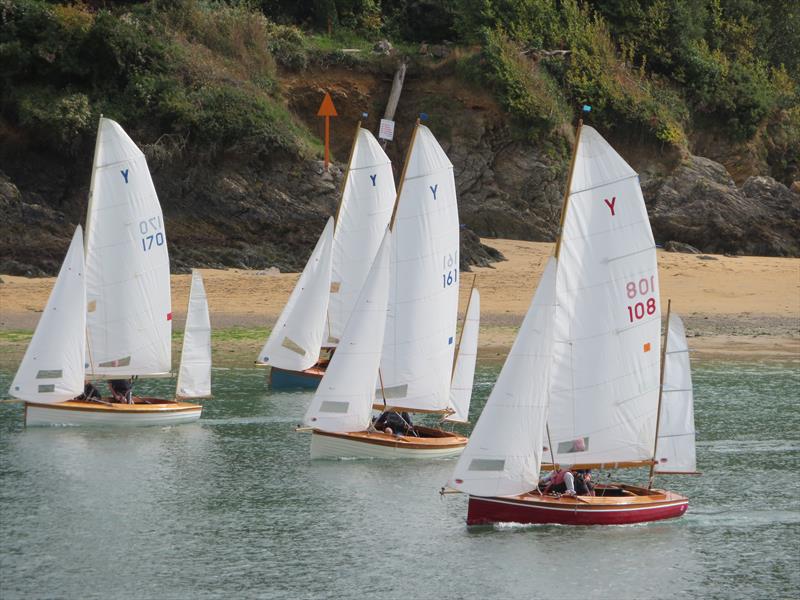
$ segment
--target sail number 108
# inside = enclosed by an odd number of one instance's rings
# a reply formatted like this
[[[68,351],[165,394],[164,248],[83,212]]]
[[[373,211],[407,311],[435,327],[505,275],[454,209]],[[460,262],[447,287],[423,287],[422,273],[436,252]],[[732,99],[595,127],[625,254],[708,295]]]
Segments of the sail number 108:
[[[646,316],[652,316],[656,311],[656,301],[655,296],[645,297],[656,292],[655,280],[655,276],[651,275],[649,278],[645,277],[635,281],[630,281],[625,284],[627,298],[631,300],[639,298],[639,300],[627,306],[629,322],[633,322],[642,319]]]

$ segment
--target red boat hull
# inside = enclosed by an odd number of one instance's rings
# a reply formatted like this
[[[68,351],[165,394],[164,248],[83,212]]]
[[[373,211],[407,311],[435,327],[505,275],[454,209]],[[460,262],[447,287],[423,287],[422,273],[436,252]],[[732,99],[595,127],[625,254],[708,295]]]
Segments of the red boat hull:
[[[625,485],[627,489],[645,491],[640,495],[605,498],[600,497],[560,498],[545,496],[526,495],[511,497],[469,497],[467,525],[483,525],[502,522],[529,524],[598,525],[620,525],[663,520],[682,516],[688,508],[688,499],[675,493],[656,490],[652,493]]]

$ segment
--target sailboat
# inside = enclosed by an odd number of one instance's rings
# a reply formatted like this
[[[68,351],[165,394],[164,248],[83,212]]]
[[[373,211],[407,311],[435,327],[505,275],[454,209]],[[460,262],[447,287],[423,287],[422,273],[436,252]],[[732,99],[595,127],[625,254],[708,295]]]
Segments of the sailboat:
[[[61,311],[61,318],[85,322],[80,344],[85,344],[81,375],[87,379],[127,380],[136,377],[166,377],[171,375],[171,300],[167,243],[162,212],[143,153],[116,122],[101,117],[95,151],[83,253],[85,260],[85,288],[82,304],[76,307],[70,304],[68,316]],[[53,396],[21,397],[12,387],[11,394],[26,401],[26,425],[68,424],[139,425],[160,425],[192,422],[200,417],[202,406],[175,400],[132,396],[130,404],[104,400],[82,401]],[[208,354],[200,368],[210,370],[210,346],[183,351],[186,357]],[[181,398],[197,397],[208,392],[187,384]],[[189,309],[200,307],[205,305],[205,295],[196,292]],[[198,366],[185,367],[196,374],[183,376],[197,378]],[[49,328],[49,322],[43,319],[37,330]],[[202,289],[202,283],[193,283],[193,290]],[[195,324],[197,318],[190,313],[188,321]],[[190,341],[198,338],[190,332]]]
[[[422,458],[455,456],[462,451],[467,441],[465,436],[433,427],[416,426],[404,435],[374,430],[369,417],[372,410],[450,414],[459,283],[459,226],[452,165],[430,130],[418,122],[413,133],[392,218],[380,252],[371,270],[368,282],[351,315],[335,353],[304,419],[304,424],[312,429],[311,458],[365,457],[378,458]],[[358,411],[351,412],[355,399],[344,409],[342,396],[358,398]],[[373,321],[366,331],[364,311]],[[388,290],[376,289],[385,279]],[[366,365],[360,363],[368,353],[370,362]],[[345,419],[345,415],[358,414],[358,419]],[[374,294],[377,299],[368,300],[368,294]],[[387,308],[376,312],[375,306]]]
[[[652,478],[658,466],[675,464],[674,472],[694,471],[694,435],[688,355],[678,320],[667,319],[671,327],[660,353],[661,312],[655,246],[636,173],[593,128],[579,124],[564,204],[560,236],[517,337],[468,444],[456,466],[449,486],[469,495],[467,523],[473,525],[500,522],[582,524],[621,524],[660,520],[684,515],[689,499],[674,492],[652,488]],[[551,495],[538,492],[539,471],[557,466],[574,469],[651,468],[649,485],[597,484],[594,495]],[[691,460],[680,458],[691,447]],[[551,464],[541,464],[546,453]]]
[[[358,122],[334,225],[326,227],[269,338],[256,361],[256,365],[271,366],[269,379],[272,389],[300,387],[313,389],[317,387],[338,344],[367,276],[389,221],[396,196],[391,162],[373,135]]]

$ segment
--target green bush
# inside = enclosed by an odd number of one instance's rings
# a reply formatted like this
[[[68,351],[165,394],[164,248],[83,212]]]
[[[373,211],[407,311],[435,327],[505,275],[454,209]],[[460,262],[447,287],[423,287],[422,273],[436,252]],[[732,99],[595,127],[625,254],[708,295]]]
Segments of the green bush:
[[[529,129],[529,136],[533,141],[544,135],[548,135],[561,124],[569,121],[569,114],[555,81],[545,70],[537,67],[529,60],[522,55],[518,46],[509,40],[503,32],[496,30],[485,30],[483,54],[487,68],[487,79],[499,96],[504,107]]]

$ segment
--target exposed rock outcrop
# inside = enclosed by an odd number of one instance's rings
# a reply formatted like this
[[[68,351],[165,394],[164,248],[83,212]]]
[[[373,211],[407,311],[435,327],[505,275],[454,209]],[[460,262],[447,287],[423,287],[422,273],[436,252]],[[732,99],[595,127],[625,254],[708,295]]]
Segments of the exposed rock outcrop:
[[[667,177],[643,179],[642,188],[647,202],[656,241],[675,240],[690,244],[706,253],[718,253],[793,256],[800,254],[800,197],[770,177],[752,177],[739,189],[723,165],[706,158],[691,156]]]

